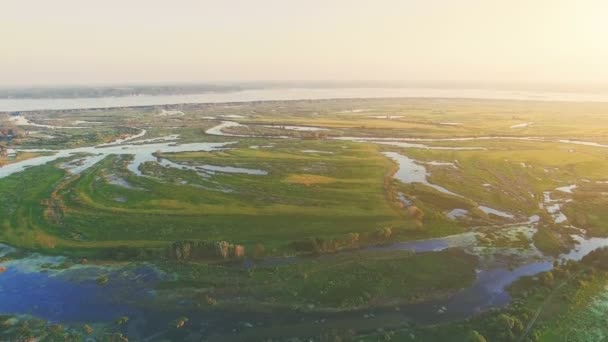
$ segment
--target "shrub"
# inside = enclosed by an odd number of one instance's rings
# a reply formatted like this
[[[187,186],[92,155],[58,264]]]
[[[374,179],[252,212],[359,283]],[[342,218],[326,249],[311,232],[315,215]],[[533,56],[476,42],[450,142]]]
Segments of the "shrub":
[[[486,338],[478,332],[474,330],[470,332],[469,335],[468,341],[473,342],[487,342]]]
[[[264,245],[260,243],[257,243],[254,247],[253,254],[254,258],[260,258],[264,257],[266,253]]]

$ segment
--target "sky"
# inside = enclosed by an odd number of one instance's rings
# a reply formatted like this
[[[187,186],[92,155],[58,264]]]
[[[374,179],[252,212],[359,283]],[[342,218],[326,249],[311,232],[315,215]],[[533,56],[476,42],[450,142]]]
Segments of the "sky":
[[[177,82],[220,82],[270,80],[385,80],[413,82],[591,84],[608,84],[608,1],[602,0],[216,0],[2,0],[0,12],[0,86],[66,84]]]

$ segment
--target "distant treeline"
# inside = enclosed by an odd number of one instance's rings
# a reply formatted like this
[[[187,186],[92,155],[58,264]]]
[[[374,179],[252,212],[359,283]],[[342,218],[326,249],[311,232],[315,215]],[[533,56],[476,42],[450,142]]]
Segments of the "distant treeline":
[[[263,89],[300,88],[378,88],[426,87],[432,85],[399,81],[277,81],[205,83],[172,84],[110,85],[48,86],[20,87],[0,87],[0,99],[34,99],[57,98],[82,98],[115,97],[146,95],[181,95]]]
[[[592,85],[584,86],[568,84],[557,85],[553,84],[509,84],[505,83],[497,84],[450,82],[421,82],[409,81],[353,80],[347,81],[307,80],[305,81],[260,81],[238,82],[198,83],[134,84],[54,86],[10,87],[0,87],[0,99],[34,99],[57,98],[82,98],[115,97],[146,95],[181,95],[263,89],[300,88],[429,88],[456,89],[478,89],[524,91],[558,91],[563,92],[606,93],[608,89],[605,85]]]
[[[123,86],[81,86],[59,87],[40,87],[18,88],[0,88],[0,98],[8,99],[65,98],[86,98],[109,97],[118,97],[148,95],[179,95],[218,92],[226,92],[235,91],[252,88],[234,85],[198,84],[196,85],[145,85]]]

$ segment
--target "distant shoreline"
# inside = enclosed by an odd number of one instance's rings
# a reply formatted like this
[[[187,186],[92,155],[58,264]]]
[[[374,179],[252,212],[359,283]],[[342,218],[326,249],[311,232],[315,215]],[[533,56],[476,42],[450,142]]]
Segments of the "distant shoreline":
[[[72,98],[31,98],[0,99],[0,112],[19,112],[53,110],[99,109],[134,107],[144,107],[170,105],[197,104],[238,103],[274,101],[352,99],[411,98],[448,99],[493,100],[532,101],[543,102],[608,102],[608,94],[598,93],[549,92],[537,91],[503,90],[441,88],[337,88],[274,88],[252,89],[191,94],[153,95],[102,97]]]

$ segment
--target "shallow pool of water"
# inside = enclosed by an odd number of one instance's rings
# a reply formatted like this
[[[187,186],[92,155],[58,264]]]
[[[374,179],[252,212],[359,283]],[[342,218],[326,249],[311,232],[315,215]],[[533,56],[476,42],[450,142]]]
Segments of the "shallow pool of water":
[[[436,184],[430,183],[427,178],[428,174],[426,168],[407,156],[394,152],[384,152],[383,154],[393,160],[398,164],[398,169],[394,176],[394,178],[406,184],[415,183],[419,183],[433,188],[441,192],[458,197],[464,197]]]
[[[51,257],[34,254],[27,257],[1,263],[6,269],[0,276],[0,313],[11,314],[26,314],[57,322],[96,322],[113,320],[121,316],[135,316],[141,314],[142,309],[138,306],[139,302],[154,297],[153,286],[165,276],[151,265],[106,266],[86,265],[77,265],[63,270],[44,269],[45,264],[57,266],[66,260],[62,257]],[[108,283],[101,285],[95,280],[101,276],[108,276]]]

